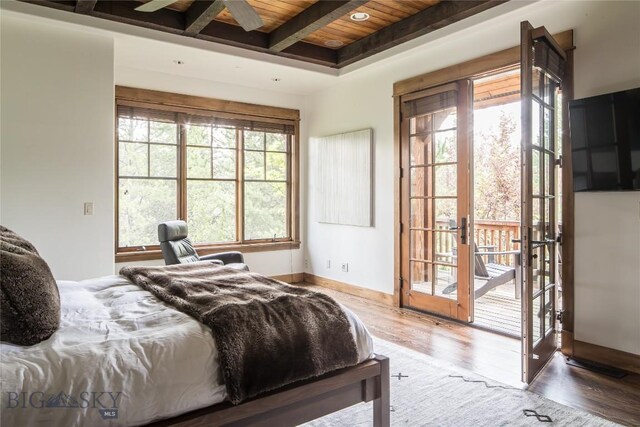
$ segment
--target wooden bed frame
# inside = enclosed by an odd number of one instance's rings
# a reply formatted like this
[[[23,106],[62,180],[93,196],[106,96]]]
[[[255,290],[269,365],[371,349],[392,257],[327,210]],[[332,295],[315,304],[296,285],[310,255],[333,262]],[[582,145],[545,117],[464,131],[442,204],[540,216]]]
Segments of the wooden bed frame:
[[[299,382],[235,406],[226,402],[197,410],[172,418],[148,424],[149,427],[174,427],[249,426],[267,426],[271,427],[294,426],[320,417],[361,402],[373,402],[373,415],[372,426],[377,427],[389,427],[390,423],[389,358],[377,354],[376,357],[353,367],[341,369],[312,380]]]

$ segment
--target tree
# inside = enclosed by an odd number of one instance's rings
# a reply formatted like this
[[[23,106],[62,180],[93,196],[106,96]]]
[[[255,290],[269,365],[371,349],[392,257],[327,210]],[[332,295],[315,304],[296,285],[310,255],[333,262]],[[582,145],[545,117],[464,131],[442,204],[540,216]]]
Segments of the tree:
[[[502,110],[500,113],[497,127],[491,127],[489,131],[479,132],[474,136],[475,188],[475,213],[476,219],[504,220],[520,220],[520,154],[519,145],[513,143],[513,135],[516,129],[516,119]]]

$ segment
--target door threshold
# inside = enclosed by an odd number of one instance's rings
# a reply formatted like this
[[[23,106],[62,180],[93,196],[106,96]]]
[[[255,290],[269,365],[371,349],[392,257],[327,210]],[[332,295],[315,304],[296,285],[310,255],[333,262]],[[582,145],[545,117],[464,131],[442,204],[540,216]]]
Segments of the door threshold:
[[[420,314],[445,321],[454,323],[491,333],[515,340],[519,340],[522,338],[514,334],[509,334],[505,332],[493,329],[486,326],[480,325],[473,323],[466,322],[456,319],[444,316],[440,314],[427,311],[412,307],[405,306],[399,308],[402,310],[406,310],[411,312]]]
[[[513,339],[520,340],[521,336],[516,334],[512,334],[505,331],[500,330],[492,328],[489,326],[478,324],[474,322],[470,322],[472,323],[465,323],[469,326],[474,328],[502,336]]]

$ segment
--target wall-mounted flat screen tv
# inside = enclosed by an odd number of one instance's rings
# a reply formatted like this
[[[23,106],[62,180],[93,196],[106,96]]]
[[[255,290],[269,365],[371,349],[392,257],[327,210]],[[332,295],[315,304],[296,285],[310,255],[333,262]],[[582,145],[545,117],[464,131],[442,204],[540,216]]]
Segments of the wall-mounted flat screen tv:
[[[574,191],[615,191],[640,190],[640,88],[571,101],[569,105]]]

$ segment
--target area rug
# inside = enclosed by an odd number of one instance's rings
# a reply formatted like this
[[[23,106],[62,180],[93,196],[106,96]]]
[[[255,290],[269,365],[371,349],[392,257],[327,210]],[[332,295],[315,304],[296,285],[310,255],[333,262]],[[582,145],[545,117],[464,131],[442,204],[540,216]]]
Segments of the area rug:
[[[391,426],[470,426],[612,426],[616,424],[585,412],[568,407],[527,391],[505,385],[431,357],[391,343],[375,338],[375,352],[390,357],[391,391]],[[372,426],[372,403],[362,403],[306,424],[313,427],[356,426]]]

